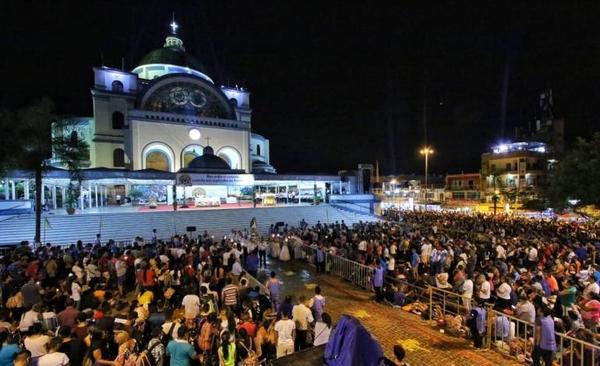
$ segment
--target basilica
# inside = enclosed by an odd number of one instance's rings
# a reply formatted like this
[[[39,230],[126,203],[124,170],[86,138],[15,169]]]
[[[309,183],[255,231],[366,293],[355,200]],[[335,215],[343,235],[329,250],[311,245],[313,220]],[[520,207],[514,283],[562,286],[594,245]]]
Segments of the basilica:
[[[56,125],[53,132],[55,136],[77,132],[78,136],[86,140],[90,147],[85,186],[88,196],[99,197],[95,206],[116,203],[117,198],[129,197],[131,192],[140,193],[145,200],[172,204],[190,197],[213,202],[230,202],[257,191],[271,192],[266,186],[277,186],[276,191],[297,196],[304,194],[313,197],[316,190],[324,194],[325,182],[334,182],[340,178],[333,176],[288,177],[277,174],[269,159],[269,139],[252,132],[252,110],[250,106],[250,93],[246,88],[217,86],[200,61],[186,51],[183,40],[178,36],[178,24],[173,20],[163,46],[146,54],[132,71],[103,67],[93,67],[94,78],[91,93],[93,104],[93,117],[72,118]],[[47,185],[64,189],[65,182],[58,177]],[[52,161],[56,167],[60,167],[59,161]],[[85,202],[80,198],[81,206],[85,208]]]

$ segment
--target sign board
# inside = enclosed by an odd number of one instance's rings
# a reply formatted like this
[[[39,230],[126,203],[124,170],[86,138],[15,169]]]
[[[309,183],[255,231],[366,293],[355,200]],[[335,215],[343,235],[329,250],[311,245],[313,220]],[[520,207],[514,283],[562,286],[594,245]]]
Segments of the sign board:
[[[193,185],[216,185],[239,186],[250,186],[254,184],[254,176],[251,174],[187,174],[183,173],[181,174],[177,174],[177,185],[184,185],[188,186]]]

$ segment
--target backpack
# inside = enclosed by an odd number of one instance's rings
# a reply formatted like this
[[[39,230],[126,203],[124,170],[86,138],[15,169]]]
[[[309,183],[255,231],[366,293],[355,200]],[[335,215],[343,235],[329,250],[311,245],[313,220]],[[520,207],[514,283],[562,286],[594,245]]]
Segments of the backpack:
[[[136,361],[135,366],[156,366],[157,364],[157,359],[156,361],[152,353],[153,349],[162,343],[158,341],[157,340],[150,348],[146,349],[140,353]]]
[[[169,342],[172,338],[172,333],[175,327],[176,323],[174,322],[173,321],[169,329],[168,333],[162,335],[161,342],[164,346],[166,348]]]

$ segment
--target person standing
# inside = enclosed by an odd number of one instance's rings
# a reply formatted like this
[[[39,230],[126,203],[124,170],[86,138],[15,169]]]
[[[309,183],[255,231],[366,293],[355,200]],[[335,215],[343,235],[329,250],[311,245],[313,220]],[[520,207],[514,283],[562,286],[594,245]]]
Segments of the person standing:
[[[553,314],[553,310],[547,307],[538,310],[538,317],[535,322],[535,345],[532,353],[533,365],[536,366],[541,366],[540,358],[544,361],[544,366],[552,366],[553,355],[557,348],[556,344]]]
[[[266,282],[266,286],[270,293],[271,304],[274,311],[277,311],[279,303],[279,299],[280,289],[281,282],[276,278],[276,272],[272,271],[270,275],[270,279]]]
[[[265,237],[261,237],[258,245],[259,261],[259,265],[262,266],[266,266],[266,258],[267,248],[267,244],[264,238]]]
[[[316,249],[316,254],[315,258],[316,262],[316,266],[317,274],[324,274],[325,272],[325,252],[323,246],[322,242]]]
[[[294,306],[292,310],[292,319],[294,320],[296,327],[296,336],[294,342],[294,348],[296,352],[300,351],[307,348],[307,333],[310,325],[314,320],[311,310],[305,305],[306,301],[306,297],[304,295],[300,295],[298,299],[298,305]]]
[[[282,319],[276,322],[274,326],[274,330],[276,333],[276,358],[278,358],[294,353],[294,348],[296,332],[296,327],[294,321],[290,320],[288,311],[285,308],[282,312]]]
[[[483,345],[483,336],[486,330],[486,315],[485,302],[482,298],[477,300],[477,305],[472,308],[469,315],[469,319],[467,320],[467,324],[471,332],[471,335],[473,340],[473,344],[475,348],[481,349]]]
[[[326,302],[325,298],[321,294],[321,288],[317,285],[314,290],[315,294],[311,299],[309,303],[309,307],[312,311],[313,316],[315,321],[319,321],[322,319],[322,315],[324,311],[324,307]]]
[[[219,365],[222,366],[235,366],[236,354],[236,347],[235,343],[231,342],[231,335],[229,331],[225,330],[221,335],[221,345],[218,349]]]
[[[257,251],[258,250],[254,249],[249,254],[246,259],[246,265],[247,271],[252,277],[256,278],[257,276],[259,264],[259,258],[257,255]]]
[[[373,284],[375,291],[375,301],[379,303],[383,301],[383,294],[382,290],[383,282],[383,275],[384,271],[381,264],[381,261],[378,259],[376,262],[376,267],[373,272]]]
[[[462,285],[461,285],[460,289],[462,289],[462,299],[461,297],[462,302],[467,314],[469,314],[471,310],[471,303],[473,295],[474,285],[472,278],[472,274],[469,272],[465,273],[465,278]]]
[[[197,355],[195,351],[193,346],[188,342],[188,331],[185,326],[181,326],[177,331],[177,339],[170,340],[166,348],[166,353],[170,355],[170,365],[184,366],[188,366],[191,364],[191,360],[196,359]]]

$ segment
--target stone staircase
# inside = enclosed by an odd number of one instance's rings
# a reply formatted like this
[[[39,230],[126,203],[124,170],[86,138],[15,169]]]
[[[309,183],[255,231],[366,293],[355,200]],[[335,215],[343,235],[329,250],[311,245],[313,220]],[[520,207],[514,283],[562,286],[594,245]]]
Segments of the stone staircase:
[[[376,217],[372,216],[343,212],[328,205],[310,206],[285,206],[262,208],[221,209],[207,210],[131,212],[120,212],[90,213],[71,215],[44,215],[51,226],[44,229],[44,219],[42,219],[42,241],[64,245],[73,243],[80,239],[85,243],[93,242],[97,233],[101,232],[103,241],[110,239],[117,241],[131,241],[137,236],[147,239],[151,238],[152,229],[156,228],[158,238],[168,238],[176,234],[185,234],[187,226],[195,226],[197,231],[190,233],[194,236],[201,235],[205,230],[216,237],[228,234],[232,229],[241,230],[250,226],[250,221],[254,216],[257,220],[257,228],[260,233],[267,233],[270,225],[280,222],[286,223],[289,227],[296,226],[303,219],[311,226],[318,222],[325,223],[344,222],[348,225],[361,221],[377,221]],[[12,245],[24,240],[33,241],[35,226],[34,215],[21,215],[23,216],[0,217],[0,245]]]

